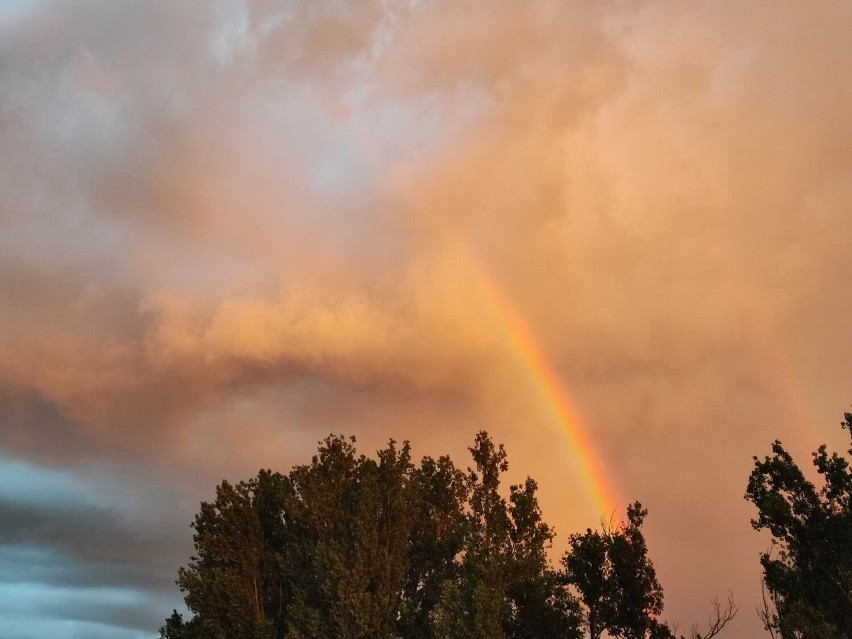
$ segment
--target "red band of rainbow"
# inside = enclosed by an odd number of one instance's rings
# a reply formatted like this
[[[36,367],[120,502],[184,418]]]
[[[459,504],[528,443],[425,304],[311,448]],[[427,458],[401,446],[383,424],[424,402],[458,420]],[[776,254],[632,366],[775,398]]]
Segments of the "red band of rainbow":
[[[528,325],[522,316],[495,284],[487,272],[468,250],[471,271],[476,277],[483,301],[502,327],[515,354],[526,372],[541,400],[545,404],[567,440],[568,445],[584,479],[591,498],[603,518],[610,518],[622,500],[588,431],[576,406],[564,389],[560,380]]]

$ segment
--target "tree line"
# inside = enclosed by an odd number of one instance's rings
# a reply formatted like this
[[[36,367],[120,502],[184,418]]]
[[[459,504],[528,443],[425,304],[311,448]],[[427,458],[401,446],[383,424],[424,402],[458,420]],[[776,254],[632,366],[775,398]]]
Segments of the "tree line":
[[[641,529],[648,512],[638,501],[628,506],[626,522],[603,522],[600,529],[569,535],[568,549],[555,566],[547,557],[555,532],[543,519],[533,478],[504,490],[500,485],[509,465],[505,448],[480,431],[470,449],[472,464],[463,471],[448,456],[426,457],[414,464],[409,443],[390,442],[373,458],[357,453],[354,437],[330,436],[321,442],[310,463],[294,467],[287,475],[262,469],[255,478],[234,485],[224,480],[216,489],[215,501],[203,503],[192,524],[195,553],[176,578],[192,617],[186,620],[175,611],[160,630],[161,639],[382,639],[601,639],[708,639],[720,633],[739,611],[733,600],[713,601],[707,626],[683,634],[662,619],[663,593]],[[758,613],[772,638],[838,639],[852,637],[852,477],[847,459],[822,447],[814,455],[814,463],[825,484],[819,489],[810,482],[777,440],[771,457],[755,460],[745,497],[758,508],[753,527],[771,531],[773,548],[759,558],[764,570],[764,604]],[[852,432],[852,414],[846,414],[842,427]]]

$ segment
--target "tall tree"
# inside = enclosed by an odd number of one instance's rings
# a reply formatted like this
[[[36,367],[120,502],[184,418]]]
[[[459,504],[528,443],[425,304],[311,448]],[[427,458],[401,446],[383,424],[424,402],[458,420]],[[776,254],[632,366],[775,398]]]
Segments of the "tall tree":
[[[663,608],[663,592],[648,554],[647,546],[641,529],[647,512],[638,501],[628,507],[628,521],[615,528],[609,525],[601,532],[589,530],[582,534],[574,534],[569,538],[570,550],[562,557],[566,581],[577,589],[584,606],[586,626],[591,639],[598,639],[605,631],[612,636],[627,639],[642,639],[656,631],[657,619]]]
[[[578,593],[584,625],[590,639],[598,639],[605,634],[622,639],[676,639],[675,631],[659,619],[663,609],[663,589],[657,579],[655,569],[650,559],[642,528],[647,512],[638,501],[627,508],[627,521],[614,526],[610,523],[604,525],[602,531],[590,530],[569,536],[569,550],[562,558],[562,579]],[[735,616],[739,610],[731,597],[725,607],[714,599],[707,629],[701,634],[694,626],[689,635],[690,639],[710,639],[720,633]]]
[[[436,611],[436,636],[449,638],[492,639],[579,637],[579,620],[573,600],[560,585],[555,573],[548,567],[546,552],[554,536],[552,529],[543,521],[536,496],[537,484],[528,477],[524,484],[510,486],[508,503],[500,493],[501,476],[508,470],[507,455],[502,445],[496,446],[485,431],[477,434],[471,453],[475,467],[468,469],[467,482],[470,497],[464,548],[457,577],[444,583],[441,602]]]
[[[331,636],[349,639],[392,637],[396,631],[408,568],[408,541],[414,521],[413,491],[410,482],[412,468],[408,443],[398,450],[394,441],[378,453],[379,461],[357,456],[353,445],[339,436],[326,439],[310,466],[296,467],[291,474],[298,498],[291,508],[293,515],[309,532],[309,537],[292,550],[306,559],[300,562],[302,574],[295,577],[297,585],[293,606],[289,613],[289,637]]]
[[[188,566],[180,569],[177,582],[185,593],[187,606],[200,616],[197,624],[202,635],[218,639],[256,638],[265,639],[274,635],[275,630],[267,615],[267,606],[278,597],[277,583],[270,588],[270,576],[275,574],[273,567],[277,564],[271,540],[266,538],[255,498],[258,494],[259,486],[258,480],[232,485],[225,480],[217,489],[215,501],[208,503],[204,502],[192,525],[195,530],[194,539],[197,556],[192,557]],[[261,473],[264,479],[272,480],[272,474]]]
[[[672,639],[667,627],[655,621],[662,607],[662,593],[649,560],[641,528],[646,512],[637,502],[628,509],[628,522],[616,529],[571,536],[572,551],[564,559],[568,581],[581,596],[582,602],[566,586],[566,576],[552,569],[547,554],[555,533],[543,520],[534,479],[504,488],[501,481],[509,466],[505,450],[480,431],[470,449],[473,465],[462,473],[448,457],[425,458],[415,467],[407,441],[400,447],[392,440],[373,459],[357,454],[354,437],[330,436],[322,441],[310,464],[295,466],[286,476],[263,469],[254,479],[234,485],[224,481],[217,487],[215,501],[202,503],[193,523],[195,554],[179,572],[178,581],[193,616],[188,622],[175,612],[160,630],[162,639],[307,639],[317,637],[348,639],[581,639],[583,618],[593,639],[605,633],[625,639]]]
[[[467,522],[464,510],[468,499],[468,487],[464,473],[456,467],[447,455],[436,459],[426,456],[412,474],[410,499],[414,511],[413,522],[408,541],[409,562],[398,626],[398,636],[413,639],[430,639],[435,636],[433,620],[441,597],[443,585],[454,580],[458,576],[459,568],[457,559],[464,547]]]
[[[807,478],[780,442],[776,440],[772,446],[772,457],[754,458],[755,466],[750,476],[745,497],[757,507],[759,516],[751,521],[756,530],[768,529],[773,538],[772,550],[761,555],[765,588],[769,596],[761,615],[767,630],[773,635],[787,639],[803,637],[819,639],[838,639],[852,636],[852,474],[848,459],[835,453],[829,455],[824,444],[813,455],[813,463],[824,484],[819,489]],[[852,414],[846,413],[841,426],[852,434]],[[852,457],[852,447],[847,453]]]
[[[610,582],[611,568],[609,553],[611,533],[606,527],[602,533],[588,528],[585,533],[574,533],[569,539],[570,549],[561,559],[564,569],[565,581],[576,589],[583,605],[584,624],[590,639],[599,639],[602,635],[613,615],[612,607],[616,604],[611,595]]]

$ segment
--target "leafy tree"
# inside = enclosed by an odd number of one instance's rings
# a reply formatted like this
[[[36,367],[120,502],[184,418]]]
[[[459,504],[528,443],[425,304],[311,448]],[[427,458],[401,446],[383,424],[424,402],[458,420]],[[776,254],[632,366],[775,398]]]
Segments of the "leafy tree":
[[[433,618],[441,597],[443,585],[456,578],[459,571],[457,559],[464,547],[467,520],[464,511],[468,496],[468,487],[464,473],[456,468],[449,457],[443,456],[436,460],[426,456],[419,467],[412,472],[410,496],[413,510],[413,522],[408,541],[409,562],[398,626],[399,636],[414,639],[426,639],[434,636]]]
[[[467,491],[464,475],[455,469],[448,457],[424,459],[419,469],[412,466],[408,442],[399,449],[392,440],[374,461],[356,453],[353,440],[330,436],[323,441],[309,465],[297,466],[286,476],[262,470],[256,479],[233,486],[223,481],[213,503],[203,503],[194,523],[196,554],[180,572],[178,579],[195,624],[205,638],[258,637],[293,638],[327,636],[346,638],[412,636],[432,637],[429,620],[440,595],[441,583],[456,570],[455,560],[462,547]],[[172,634],[187,625],[171,617],[164,629]]]
[[[543,520],[534,479],[503,489],[500,482],[509,465],[505,450],[480,431],[469,450],[474,464],[463,473],[448,457],[424,457],[418,466],[412,462],[409,444],[390,441],[373,459],[357,454],[354,437],[330,436],[321,442],[310,464],[296,466],[286,475],[262,469],[254,479],[234,485],[224,481],[217,487],[215,501],[202,503],[193,523],[195,554],[179,572],[177,581],[194,616],[187,622],[175,611],[160,630],[161,639],[304,639],[322,637],[349,639],[580,639],[584,622],[593,639],[605,633],[626,639],[672,639],[673,633],[656,619],[662,608],[662,591],[657,582],[641,530],[646,511],[637,503],[628,508],[628,523],[613,529],[572,536],[564,574],[554,570],[546,557],[555,533]]]
[[[590,639],[598,639],[605,634],[622,639],[676,639],[675,631],[659,619],[663,609],[663,591],[650,558],[642,529],[647,512],[638,501],[627,507],[627,522],[615,526],[606,523],[601,531],[588,530],[584,533],[572,534],[569,539],[570,550],[562,557],[562,579],[578,593],[584,625]],[[708,627],[702,635],[695,627],[690,634],[691,639],[709,639],[720,633],[739,611],[730,597],[724,608],[714,599]]]
[[[778,440],[772,444],[772,457],[754,458],[755,466],[750,476],[745,497],[757,507],[759,516],[751,522],[756,530],[767,529],[773,537],[771,550],[761,555],[765,588],[770,596],[761,613],[766,629],[774,636],[789,638],[839,639],[852,636],[852,473],[847,459],[835,453],[829,455],[824,444],[813,455],[813,463],[823,480],[823,486],[819,489],[809,481]],[[846,413],[841,426],[852,434],[852,414]]]
[[[584,534],[574,533],[570,538],[570,551],[563,556],[562,563],[565,569],[565,581],[576,588],[583,606],[583,615],[586,629],[590,639],[600,639],[612,615],[611,609],[614,604],[610,596],[609,576],[611,569],[609,558],[609,549],[611,533],[605,529],[603,533],[588,529]]]
[[[477,433],[474,447],[469,448],[477,469],[468,469],[466,480],[469,492],[470,511],[466,518],[464,554],[457,579],[445,584],[437,617],[438,636],[456,638],[503,639],[502,623],[506,593],[507,565],[502,556],[507,549],[508,535],[510,523],[505,500],[499,495],[500,475],[508,469],[505,450],[495,446],[486,433]]]
[[[160,629],[160,639],[199,639],[198,626],[198,618],[196,617],[187,622],[184,621],[181,614],[174,610],[171,616],[167,618],[164,625]]]
[[[543,522],[536,495],[537,484],[529,477],[523,485],[511,485],[508,503],[500,494],[501,475],[508,470],[507,455],[502,445],[496,447],[485,431],[478,433],[470,451],[476,468],[468,468],[467,483],[470,496],[464,550],[457,578],[445,582],[440,604],[436,610],[436,635],[442,637],[481,639],[505,639],[525,637],[579,637],[579,618],[572,598],[561,588],[555,573],[548,568],[546,552],[554,536],[552,529]]]
[[[345,638],[394,637],[408,572],[408,540],[414,523],[413,514],[410,453],[407,442],[399,451],[393,441],[380,453],[378,462],[356,454],[354,446],[342,438],[327,438],[310,466],[296,467],[291,474],[298,498],[290,506],[293,517],[310,532],[291,552],[299,555],[300,575],[290,575],[296,585],[293,606],[289,613],[289,637],[331,636]]]
[[[198,625],[202,636],[218,639],[264,638],[272,636],[273,630],[266,613],[268,603],[275,598],[269,587],[269,565],[275,565],[274,551],[264,537],[264,530],[255,501],[259,488],[258,480],[232,485],[225,481],[218,487],[215,502],[203,504],[192,525],[195,530],[194,539],[197,556],[192,557],[188,566],[180,569],[177,582],[186,595],[186,603],[191,610],[199,614]]]
[[[507,589],[509,616],[503,619],[505,636],[512,639],[557,637],[567,639],[581,636],[581,619],[578,602],[563,586],[558,573],[550,567],[546,553],[554,537],[554,531],[543,521],[536,495],[537,483],[529,477],[523,484],[510,487],[509,508],[511,524],[509,532],[509,562],[510,578]]]
[[[656,620],[663,608],[663,594],[652,563],[648,557],[646,543],[641,529],[647,512],[638,501],[628,507],[628,522],[616,528],[605,526],[602,532],[587,530],[584,534],[573,534],[569,539],[570,549],[562,559],[567,582],[576,588],[584,605],[586,626],[591,639],[598,639],[605,631],[615,637],[626,639],[641,639],[649,635],[658,624]]]

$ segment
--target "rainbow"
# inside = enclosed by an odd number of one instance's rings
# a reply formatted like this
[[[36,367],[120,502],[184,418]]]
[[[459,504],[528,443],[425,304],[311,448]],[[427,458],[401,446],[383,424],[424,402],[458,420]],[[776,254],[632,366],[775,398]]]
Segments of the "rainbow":
[[[578,465],[581,475],[586,481],[591,498],[601,517],[609,519],[621,503],[621,498],[585,425],[576,406],[564,389],[559,379],[525,320],[496,285],[485,269],[480,265],[471,252],[467,251],[472,272],[476,279],[479,291],[485,304],[504,330],[513,351],[533,382],[533,386],[565,437]]]

